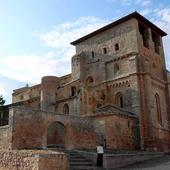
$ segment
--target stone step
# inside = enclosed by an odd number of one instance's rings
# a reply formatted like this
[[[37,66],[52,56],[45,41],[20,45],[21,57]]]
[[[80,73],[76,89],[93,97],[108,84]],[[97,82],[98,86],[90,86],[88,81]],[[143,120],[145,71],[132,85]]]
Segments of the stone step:
[[[70,165],[73,166],[92,166],[93,164],[94,163],[90,162],[86,161],[88,162],[70,162]]]
[[[154,159],[157,157],[163,156],[165,154],[162,152],[158,152],[140,151],[135,151],[121,150],[117,150],[107,149],[106,151],[105,149],[105,154],[112,155],[113,155],[120,159],[121,164],[120,162],[121,167],[126,166],[130,164],[132,164],[138,161],[142,162],[149,159]],[[65,153],[69,155],[70,169],[71,170],[105,170],[102,168],[97,168],[93,163],[93,161],[88,159],[88,157],[83,157],[83,153],[86,152],[86,153],[90,152],[92,152],[88,154],[96,154],[96,150],[74,150],[70,151],[66,150],[65,151],[63,150]],[[129,162],[121,158],[127,156],[129,160]],[[55,150],[57,151],[59,150],[57,149]],[[119,168],[119,167],[120,166],[116,167]],[[56,149],[52,149],[54,150]]]
[[[69,169],[71,170],[95,170],[95,167],[89,166],[74,166]]]
[[[104,168],[95,167],[89,166],[86,166],[82,167],[73,167],[69,169],[71,170],[107,170]]]
[[[71,152],[69,153],[70,161],[70,169],[73,170],[94,170],[93,163],[92,161],[85,158],[78,153],[76,152]]]
[[[69,155],[80,155],[81,157],[81,154],[77,153],[69,153]]]
[[[77,154],[68,154],[73,157],[76,156],[78,156],[83,157],[81,155]]]
[[[73,158],[74,159],[86,159],[84,157],[77,155],[73,155],[75,156],[70,156],[70,160],[71,159]]]
[[[76,155],[78,156],[74,155],[76,156],[70,156],[70,159],[86,159],[84,157],[80,156]]]
[[[91,162],[93,161],[87,159],[81,158],[78,159],[74,158],[70,158],[70,161],[73,162],[81,162],[79,161],[84,162],[88,162],[86,161]]]

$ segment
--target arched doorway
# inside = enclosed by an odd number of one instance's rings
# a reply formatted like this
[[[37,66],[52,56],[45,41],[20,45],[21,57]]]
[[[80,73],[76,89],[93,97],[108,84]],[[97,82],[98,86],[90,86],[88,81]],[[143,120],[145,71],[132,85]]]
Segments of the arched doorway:
[[[65,141],[66,131],[65,127],[62,123],[58,122],[54,122],[52,123],[48,126],[47,133],[47,146],[50,147],[59,147],[64,148],[65,146]]]

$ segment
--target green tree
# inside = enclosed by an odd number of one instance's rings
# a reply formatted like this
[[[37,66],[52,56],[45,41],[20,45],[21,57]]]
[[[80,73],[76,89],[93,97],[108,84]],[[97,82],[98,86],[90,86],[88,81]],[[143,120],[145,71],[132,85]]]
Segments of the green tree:
[[[0,106],[3,106],[5,104],[5,100],[4,100],[2,95],[0,95]]]

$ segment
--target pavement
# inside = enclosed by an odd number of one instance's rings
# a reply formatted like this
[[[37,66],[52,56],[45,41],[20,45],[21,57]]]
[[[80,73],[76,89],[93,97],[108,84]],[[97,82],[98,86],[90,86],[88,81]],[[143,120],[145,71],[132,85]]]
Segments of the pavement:
[[[156,159],[149,160],[142,162],[136,163],[132,165],[128,166],[124,168],[119,168],[115,170],[170,170],[170,155],[165,155],[165,156],[158,158],[154,158]]]

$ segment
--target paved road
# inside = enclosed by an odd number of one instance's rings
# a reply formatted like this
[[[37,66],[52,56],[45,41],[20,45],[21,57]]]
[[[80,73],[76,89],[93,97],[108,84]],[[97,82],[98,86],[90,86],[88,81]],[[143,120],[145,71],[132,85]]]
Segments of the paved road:
[[[121,168],[121,169],[119,167],[119,170],[166,170],[170,170],[170,155],[165,155],[165,156],[160,158],[156,158],[153,160],[149,160],[142,163],[137,163],[133,165],[129,166],[125,168]]]

